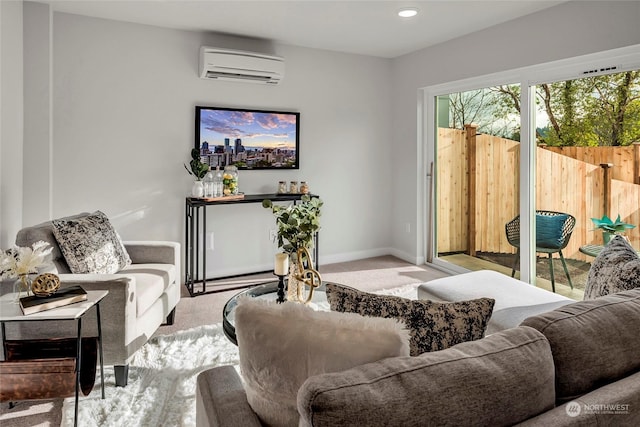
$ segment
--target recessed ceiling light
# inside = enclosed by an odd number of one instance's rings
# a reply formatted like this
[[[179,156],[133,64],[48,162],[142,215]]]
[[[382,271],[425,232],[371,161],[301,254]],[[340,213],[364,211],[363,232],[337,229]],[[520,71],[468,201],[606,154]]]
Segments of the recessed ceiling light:
[[[405,18],[413,17],[417,15],[418,13],[418,9],[414,8],[403,8],[398,12],[398,16]]]

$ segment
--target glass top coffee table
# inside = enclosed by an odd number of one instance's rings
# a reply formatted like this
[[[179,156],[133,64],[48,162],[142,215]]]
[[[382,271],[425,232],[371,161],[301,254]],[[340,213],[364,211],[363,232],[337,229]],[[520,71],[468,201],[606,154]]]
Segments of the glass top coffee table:
[[[246,296],[275,302],[277,298],[278,285],[278,281],[273,281],[252,287],[240,292],[229,299],[223,309],[223,329],[226,337],[237,346],[237,341],[235,329],[235,310],[239,299]],[[324,310],[329,311],[329,306],[325,291],[325,281],[321,286],[314,290],[313,297],[311,301],[308,305],[313,308],[319,310]]]

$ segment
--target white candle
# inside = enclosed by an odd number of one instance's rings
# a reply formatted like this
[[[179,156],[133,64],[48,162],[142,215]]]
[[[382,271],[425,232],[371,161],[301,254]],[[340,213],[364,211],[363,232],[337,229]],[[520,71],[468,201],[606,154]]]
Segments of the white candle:
[[[275,256],[275,264],[274,273],[280,276],[284,276],[288,274],[289,262],[288,254],[284,253],[277,253]]]

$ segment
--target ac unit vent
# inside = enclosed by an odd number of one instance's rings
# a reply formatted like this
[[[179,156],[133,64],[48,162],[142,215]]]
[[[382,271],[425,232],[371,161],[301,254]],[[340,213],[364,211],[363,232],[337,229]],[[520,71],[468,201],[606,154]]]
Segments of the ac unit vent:
[[[598,74],[605,73],[616,70],[619,68],[616,66],[609,66],[611,67],[606,67],[595,69],[583,71],[582,74],[585,75]]]
[[[276,85],[282,80],[284,74],[284,59],[280,57],[251,52],[206,47],[202,46],[200,50],[200,78],[231,81],[241,81]]]

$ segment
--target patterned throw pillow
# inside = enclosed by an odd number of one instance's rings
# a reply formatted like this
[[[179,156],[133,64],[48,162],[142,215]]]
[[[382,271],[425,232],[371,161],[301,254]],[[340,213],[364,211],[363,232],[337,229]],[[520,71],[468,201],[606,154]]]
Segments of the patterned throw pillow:
[[[425,300],[411,300],[400,297],[371,294],[341,285],[326,284],[326,295],[332,310],[342,312],[353,312],[366,316],[390,318],[395,318],[402,321],[410,331],[410,355],[414,356],[427,352],[441,350],[466,341],[471,341],[483,338],[488,322],[491,317],[495,301],[494,299],[484,298],[466,301],[444,303]]]
[[[597,298],[606,295],[640,287],[640,258],[637,253],[623,237],[619,236],[615,236],[596,258],[593,263],[589,271],[585,287],[584,300],[588,300]]]
[[[106,215],[99,211],[81,217],[52,220],[53,228],[53,233],[64,257],[72,272],[76,274],[114,274],[132,263],[119,236],[110,223]]]

